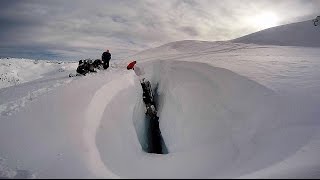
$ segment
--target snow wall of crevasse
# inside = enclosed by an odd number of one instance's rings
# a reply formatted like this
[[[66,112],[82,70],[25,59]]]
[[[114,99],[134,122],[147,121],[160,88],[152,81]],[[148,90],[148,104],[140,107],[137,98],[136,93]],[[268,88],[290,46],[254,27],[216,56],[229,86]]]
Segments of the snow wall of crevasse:
[[[142,92],[139,81],[135,78],[135,85],[120,92],[107,107],[105,111],[106,121],[102,120],[101,125],[103,129],[98,130],[96,141],[102,160],[111,171],[121,177],[148,178],[185,178],[196,177],[200,178],[213,177],[237,177],[249,174],[276,164],[290,157],[308,142],[314,133],[313,129],[308,127],[316,125],[316,116],[310,115],[306,117],[306,112],[300,110],[301,105],[289,103],[267,88],[251,80],[225,69],[213,67],[202,63],[167,61],[159,61],[150,63],[143,63],[147,78],[151,80],[153,86],[158,85],[159,103],[158,112],[161,132],[170,154],[166,155],[151,155],[142,151],[142,147],[146,145],[144,126],[144,105],[142,99]],[[116,109],[112,107],[120,107],[124,109]],[[302,123],[307,125],[301,127]]]

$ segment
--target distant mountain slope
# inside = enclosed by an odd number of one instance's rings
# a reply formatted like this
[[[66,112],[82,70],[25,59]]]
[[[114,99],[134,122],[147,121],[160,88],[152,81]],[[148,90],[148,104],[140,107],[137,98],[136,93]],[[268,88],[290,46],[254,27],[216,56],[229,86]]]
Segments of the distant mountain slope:
[[[291,46],[295,46],[316,47],[320,47],[320,26],[314,26],[312,21],[312,20],[295,23],[274,27],[251,34],[232,40],[232,42],[241,43],[248,43],[264,45],[272,45]]]
[[[76,69],[78,63],[60,62],[40,60],[21,59],[11,58],[7,59],[0,59],[0,89],[3,88],[24,83],[38,79],[49,73],[56,74],[56,72],[73,71]]]

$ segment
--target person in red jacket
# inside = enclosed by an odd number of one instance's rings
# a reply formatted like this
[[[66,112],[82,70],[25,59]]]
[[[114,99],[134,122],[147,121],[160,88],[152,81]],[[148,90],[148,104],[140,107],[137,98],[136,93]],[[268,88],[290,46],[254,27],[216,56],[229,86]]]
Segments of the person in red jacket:
[[[142,67],[137,65],[137,61],[132,61],[134,62],[129,63],[127,67],[128,70],[134,70],[135,73],[139,78],[142,87],[143,93],[143,100],[146,106],[146,111],[145,113],[147,118],[146,120],[148,121],[146,129],[148,147],[147,152],[150,153],[162,154],[166,153],[166,149],[165,145],[163,146],[164,142],[161,133],[159,126],[159,118],[157,114],[156,104],[155,103],[153,94],[150,81],[149,81],[144,77],[145,73]]]
[[[145,113],[147,114],[151,117],[155,117],[158,118],[157,116],[157,112],[155,106],[154,98],[150,81],[149,81],[144,77],[145,73],[142,67],[138,66],[136,61],[132,61],[132,62],[128,64],[127,69],[130,70],[132,69],[139,78],[141,86],[142,86],[143,94],[143,100],[146,105],[147,112]]]

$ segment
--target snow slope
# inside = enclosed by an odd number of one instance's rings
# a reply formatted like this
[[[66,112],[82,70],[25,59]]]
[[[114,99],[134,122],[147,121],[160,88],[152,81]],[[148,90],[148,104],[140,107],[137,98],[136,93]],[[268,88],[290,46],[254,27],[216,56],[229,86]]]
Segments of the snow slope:
[[[319,57],[320,53],[319,48],[296,47],[278,46],[266,46],[249,44],[226,42],[189,41],[179,41],[158,47],[134,56],[131,58],[142,61],[169,60],[169,61],[173,60],[197,62],[204,62],[216,67],[225,68],[256,81],[265,86],[281,94],[301,93],[306,94],[309,96],[315,96],[319,97],[320,87]]]
[[[314,26],[312,20],[308,20],[310,21],[306,21],[290,24],[280,26],[271,28],[264,30],[238,38],[232,41],[238,43],[250,43],[264,45],[271,45],[292,46],[315,47],[320,47],[320,30],[319,26]]]
[[[0,89],[0,177],[45,178],[314,178],[320,176],[320,124],[319,120],[320,90],[320,48],[312,47],[264,46],[260,45],[226,42],[180,41],[142,52],[129,58],[136,59],[145,69],[146,77],[151,80],[153,87],[158,87],[160,128],[169,153],[164,155],[149,154],[143,151],[143,147],[147,146],[142,90],[138,78],[125,68],[129,60],[113,61],[108,70],[82,77],[67,78],[68,72],[56,72],[58,66],[48,64],[48,73],[33,77],[27,82]],[[73,65],[68,66],[74,72]],[[12,60],[13,64],[21,62]]]

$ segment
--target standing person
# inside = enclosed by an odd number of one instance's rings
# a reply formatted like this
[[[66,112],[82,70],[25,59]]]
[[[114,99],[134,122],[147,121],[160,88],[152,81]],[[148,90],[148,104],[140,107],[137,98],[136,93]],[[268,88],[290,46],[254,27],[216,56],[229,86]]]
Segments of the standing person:
[[[316,26],[320,25],[320,16],[318,16],[313,20],[314,26]]]
[[[103,68],[106,69],[109,67],[109,62],[111,59],[111,54],[108,49],[102,54],[102,56]]]

